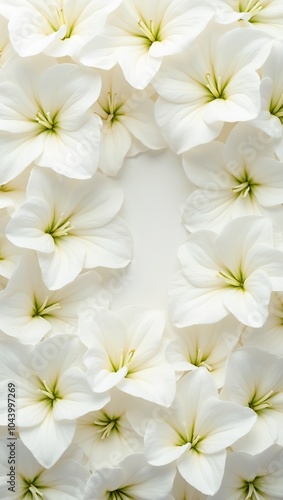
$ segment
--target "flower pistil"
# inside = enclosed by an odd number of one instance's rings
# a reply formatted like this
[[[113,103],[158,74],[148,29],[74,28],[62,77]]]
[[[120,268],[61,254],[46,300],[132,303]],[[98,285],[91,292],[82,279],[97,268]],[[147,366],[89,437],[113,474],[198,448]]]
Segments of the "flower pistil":
[[[232,192],[234,193],[238,193],[242,196],[240,197],[246,198],[248,195],[251,189],[251,186],[248,181],[247,181],[235,186],[232,187]]]
[[[42,304],[39,307],[36,302],[34,306],[34,308],[33,317],[37,316],[41,316],[42,317],[46,315],[50,315],[50,313],[56,310],[61,309],[61,305],[58,302],[51,304],[48,305],[49,296],[46,296]]]
[[[206,73],[206,79],[207,83],[206,86],[209,90],[213,97],[216,99],[220,98],[225,99],[224,92],[224,88],[222,84],[222,81],[221,76],[216,77],[212,78],[210,73]]]
[[[44,387],[44,389],[38,389],[42,394],[46,395],[49,399],[53,400],[56,399],[56,394],[55,396],[54,392],[47,383],[46,380],[43,380],[42,383]]]
[[[240,270],[238,277],[234,275],[231,271],[227,270],[223,271],[219,271],[217,275],[219,277],[223,279],[224,279],[225,283],[229,285],[230,286],[241,288],[243,289],[245,280],[243,277],[242,273]]]
[[[39,498],[42,499],[44,498],[43,494],[34,484],[30,484],[28,490],[32,495],[33,500],[39,500]]]
[[[101,440],[103,440],[106,438],[108,438],[113,430],[118,430],[118,423],[119,417],[116,418],[110,417],[104,413],[102,417],[94,421],[95,426],[98,426],[97,432],[102,435],[101,436]]]
[[[246,495],[245,500],[252,500],[250,499],[260,500],[260,498],[257,493],[257,491],[255,487],[253,482],[248,482],[246,485],[247,489],[248,487],[247,496]]]
[[[269,397],[273,394],[274,391],[272,390],[271,389],[268,393],[261,397],[262,398],[257,399],[255,395],[249,404],[249,407],[255,411],[256,412],[257,412],[263,409],[269,408],[273,405],[272,404],[269,400],[268,402]]]
[[[36,121],[46,129],[51,130],[49,131],[54,131],[55,123],[54,119],[51,116],[50,112],[44,112],[43,110],[39,110],[36,115]]]
[[[70,231],[75,228],[74,227],[69,220],[64,220],[62,216],[61,215],[57,221],[58,222],[53,222],[51,225],[45,232],[49,234],[54,238],[58,238],[63,236],[67,236],[69,232]]]
[[[212,369],[211,365],[207,364],[205,359],[203,359],[203,353],[201,349],[199,349],[198,348],[197,353],[195,360],[193,364],[196,366],[201,367],[201,366],[205,367],[208,371],[212,371]]]
[[[252,16],[251,17],[256,15],[257,14],[262,10],[263,6],[261,2],[256,0],[248,0],[248,1],[244,7],[243,3],[245,2],[240,1],[239,6],[239,11],[244,13],[248,13]]]
[[[150,44],[155,43],[153,42],[159,41],[159,28],[155,30],[155,26],[153,20],[150,20],[148,25],[144,20],[140,20],[138,23],[140,29],[143,34],[142,36],[146,36],[144,37],[149,40]]]

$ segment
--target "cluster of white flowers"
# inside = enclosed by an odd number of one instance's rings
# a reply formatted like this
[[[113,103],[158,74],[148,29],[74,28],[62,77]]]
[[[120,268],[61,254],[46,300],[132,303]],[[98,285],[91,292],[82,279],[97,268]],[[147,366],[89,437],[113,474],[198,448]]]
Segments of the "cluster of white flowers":
[[[0,498],[7,500],[283,500],[283,0],[0,0],[0,376]],[[105,275],[123,271],[134,258],[132,230],[119,214],[125,194],[117,181],[126,158],[166,148],[181,159],[190,187],[179,220],[189,234],[178,250],[179,271],[171,278],[167,310],[161,311],[134,303],[118,310],[101,297]],[[15,442],[17,461],[13,469],[6,432]],[[15,408],[6,404],[9,384],[15,385]]]

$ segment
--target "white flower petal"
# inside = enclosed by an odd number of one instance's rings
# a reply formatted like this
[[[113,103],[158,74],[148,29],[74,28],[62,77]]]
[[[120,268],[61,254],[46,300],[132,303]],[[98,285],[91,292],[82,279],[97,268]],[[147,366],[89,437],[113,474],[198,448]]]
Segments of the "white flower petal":
[[[255,414],[251,409],[243,407],[234,403],[220,401],[212,399],[208,399],[203,403],[202,411],[196,423],[195,433],[205,437],[198,443],[198,450],[202,453],[217,453],[231,445],[241,437],[248,433],[255,423],[257,418]]]
[[[270,280],[267,274],[260,270],[258,270],[253,273],[245,280],[244,289],[229,289],[223,296],[223,302],[227,309],[234,314],[237,319],[246,325],[257,328],[262,326],[266,320],[268,315],[268,306],[272,289]]]
[[[136,397],[142,398],[167,407],[172,403],[175,395],[175,376],[172,367],[167,363],[155,356],[152,361],[152,366],[147,367],[145,362],[145,367],[127,374],[126,377],[117,384],[117,388]],[[155,380],[154,385],[152,384],[152,380]]]
[[[43,152],[37,160],[39,166],[51,168],[57,172],[68,177],[78,179],[89,179],[96,171],[98,166],[99,154],[100,126],[100,122],[96,116],[89,116],[81,127],[77,130],[70,130],[66,131],[62,128],[56,133],[45,135],[44,140],[44,148]]]
[[[98,410],[107,404],[110,398],[106,395],[94,395],[91,390],[87,382],[85,374],[78,368],[74,367],[66,371],[62,376],[58,384],[58,390],[63,399],[57,401],[53,408],[53,416],[55,420],[73,420],[91,411]]]
[[[72,282],[78,275],[84,266],[85,250],[81,242],[74,238],[68,237],[64,239],[62,238],[54,244],[54,248],[52,253],[48,253],[38,252],[38,258],[39,264],[42,274],[42,279],[49,290],[56,290],[61,288],[67,284]]]
[[[14,179],[24,171],[32,162],[38,158],[42,150],[44,139],[42,135],[35,136],[33,132],[28,135],[28,138],[26,134],[14,134],[1,131],[0,142],[0,156],[6,160],[1,163],[0,182],[1,184],[5,184]]]
[[[148,462],[153,465],[159,466],[173,462],[182,456],[190,446],[190,443],[180,444],[180,437],[177,431],[172,428],[167,422],[160,422],[157,428],[155,422],[149,422],[145,434],[145,456]]]
[[[50,412],[43,421],[37,426],[21,428],[20,431],[20,436],[23,442],[32,453],[39,463],[48,469],[53,466],[71,444],[75,431],[76,421],[62,421],[56,422]]]
[[[117,120],[111,124],[111,126],[106,126],[102,131],[101,151],[100,152],[99,167],[102,172],[107,175],[116,175],[122,166],[125,158],[131,146],[131,137],[129,132],[124,125]]]
[[[221,484],[224,472],[226,453],[227,452],[223,451],[209,455],[205,455],[194,450],[190,450],[182,457],[178,464],[178,470],[185,480],[195,488],[205,494],[212,495],[217,492]]]
[[[87,268],[91,268],[100,266],[104,267],[119,268],[124,267],[130,262],[132,254],[132,238],[128,228],[123,220],[117,216],[105,226],[90,230],[82,230],[80,234],[76,237],[78,241],[82,240],[84,245],[85,253],[85,259],[84,266]]]
[[[181,271],[174,276],[169,289],[169,312],[175,326],[182,327],[197,324],[201,324],[214,323],[221,320],[228,314],[228,310],[224,305],[222,300],[223,296],[223,289],[200,288],[193,286],[185,277]],[[206,314],[202,313],[205,309]]]
[[[48,253],[54,251],[54,241],[51,235],[42,228],[48,228],[51,223],[51,217],[50,208],[47,202],[39,198],[33,198],[26,201],[18,210],[7,226],[6,232],[7,236],[12,243],[18,246]]]

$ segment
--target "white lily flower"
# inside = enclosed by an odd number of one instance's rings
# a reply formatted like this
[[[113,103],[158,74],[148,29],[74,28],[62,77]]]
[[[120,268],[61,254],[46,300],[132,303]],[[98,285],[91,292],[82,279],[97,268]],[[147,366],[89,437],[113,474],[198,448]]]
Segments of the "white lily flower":
[[[263,327],[258,329],[255,331],[248,329],[244,331],[241,338],[243,345],[257,348],[262,350],[265,352],[279,356],[283,358],[283,321],[282,323],[283,315],[283,292],[272,292],[269,308],[269,315],[267,320]]]
[[[220,322],[210,325],[195,325],[191,327],[176,330],[176,337],[169,344],[166,350],[166,357],[176,371],[179,377],[185,372],[194,370],[201,367],[205,367],[210,373],[216,383],[218,388],[223,386],[225,375],[225,368],[228,356],[237,343],[244,328],[234,317],[230,315]]]
[[[261,95],[262,107],[261,111],[258,117],[251,121],[252,124],[265,132],[273,139],[274,150],[280,160],[283,160],[283,155],[282,151],[283,145],[283,71],[281,65],[283,54],[283,41],[277,41],[274,45],[270,54],[262,69]]]
[[[148,0],[124,0],[118,9],[110,15],[107,25],[101,40],[95,39],[83,48],[80,59],[81,63],[91,66],[107,69],[114,66],[117,61],[120,65],[126,79],[134,88],[143,89],[147,86],[157,73],[164,57],[180,53],[185,47],[189,46],[204,29],[213,15],[213,10],[203,0],[162,0],[162,2],[152,2]]]
[[[187,483],[183,477],[181,476],[179,472],[177,472],[174,483],[172,493],[174,500],[182,499],[183,500],[206,500],[208,497],[197,490]]]
[[[76,433],[74,437],[74,442],[83,450],[87,460],[88,467],[92,470],[97,470],[109,463],[113,466],[117,465],[122,459],[129,455],[143,452],[143,439],[136,433],[126,417],[126,412],[129,407],[135,404],[135,400],[127,395],[122,394],[116,389],[111,390],[111,400],[103,409],[89,413],[79,418],[77,422]]]
[[[120,4],[122,0],[111,0],[107,2],[100,0],[80,0],[80,3],[73,0],[19,0],[14,3],[13,8],[7,9],[0,4],[0,10],[9,20],[9,31],[11,42],[15,50],[21,57],[32,56],[42,52],[54,57],[71,56],[76,56],[84,45],[97,34],[101,31],[106,22],[107,16],[112,11]]]
[[[282,38],[283,36],[282,30],[283,26],[283,6],[281,0],[207,0],[215,9],[215,15],[214,19],[219,23],[228,24],[239,21],[242,26],[246,26],[250,28],[255,28],[263,31],[269,34],[275,38]]]
[[[51,59],[46,56],[42,58],[37,57],[27,61],[18,60],[6,66],[2,73],[0,97],[0,152],[1,156],[0,183],[4,184],[12,180],[34,161],[41,166],[49,167],[66,176],[76,178],[90,178],[97,168],[99,154],[100,126],[100,118],[89,111],[90,106],[94,103],[99,95],[101,82],[99,75],[92,70],[68,63],[58,64],[51,63]]]
[[[209,29],[201,35],[192,47],[171,62],[165,62],[153,82],[154,87],[159,95],[156,104],[156,119],[169,146],[178,154],[189,150],[198,145],[210,142],[219,135],[225,122],[248,121],[257,117],[260,111],[260,79],[256,71],[264,63],[270,52],[273,42],[269,36],[258,31],[238,29],[229,31],[212,23]]]
[[[97,173],[91,180],[79,182],[73,179],[65,178],[50,170],[35,168],[31,174],[27,189],[27,199],[13,217],[7,227],[7,238],[19,247],[36,250],[44,284],[51,290],[58,289],[69,283],[84,269],[94,268],[100,266],[104,267],[119,268],[125,267],[131,259],[132,245],[131,235],[125,223],[116,215],[122,205],[123,193],[112,181]]]
[[[41,275],[36,256],[28,253],[21,261],[4,291],[0,293],[0,328],[4,333],[17,339],[22,343],[36,345],[44,336],[73,331],[77,328],[78,314],[85,300],[94,298],[100,290],[101,278],[96,272],[92,271],[79,276],[71,283],[55,292],[49,291],[42,281]]]
[[[254,500],[279,500],[282,495],[283,487],[283,473],[282,448],[277,445],[273,445],[265,451],[254,456],[244,453],[233,452],[228,455],[226,465],[223,481],[220,489],[213,498],[213,500],[233,499]]]
[[[10,42],[8,30],[7,21],[4,17],[0,16],[0,68],[2,68],[8,63],[9,63],[16,54],[15,53]]]
[[[262,327],[267,318],[271,292],[281,290],[283,286],[283,253],[273,248],[273,234],[271,220],[260,217],[247,216],[238,218],[226,225],[220,235],[208,230],[198,231],[190,235],[186,243],[181,246],[178,255],[183,269],[174,276],[169,292],[169,307],[173,322],[178,327],[189,326],[194,324],[215,323],[231,313],[241,322],[246,325],[257,328]]]
[[[255,454],[259,453],[275,443],[283,446],[283,413],[282,408],[283,386],[283,360],[274,355],[262,351],[254,348],[245,347],[231,354],[227,363],[225,383],[221,392],[221,399],[232,401],[243,406],[251,408],[258,417],[254,426],[244,438],[233,444],[233,449],[237,451],[243,451],[251,454]]]
[[[11,219],[6,215],[1,214],[0,217],[0,276],[5,278],[10,279],[13,274],[14,273],[23,252],[22,252],[16,247],[7,239],[5,234],[6,232],[6,228],[7,224]]]
[[[175,374],[171,365],[166,361],[162,341],[164,326],[164,317],[159,313],[136,306],[132,306],[115,313],[107,310],[96,313],[94,319],[89,323],[82,319],[79,323],[79,336],[89,349],[83,358],[87,368],[87,376],[93,391],[101,393],[115,387],[125,393],[169,407],[175,396]]]
[[[7,425],[7,409],[4,394],[7,394],[7,382],[13,380],[16,386],[17,396],[17,423],[21,440],[32,453],[38,462],[46,468],[52,467],[59,459],[72,442],[75,431],[77,418],[89,412],[103,408],[110,398],[107,394],[98,395],[92,392],[82,369],[82,361],[83,347],[77,336],[69,335],[57,335],[42,342],[34,348],[19,343],[11,340],[1,342],[1,351],[0,355],[3,378],[0,387],[2,400],[0,418],[1,425]]]
[[[155,500],[174,500],[170,494],[175,474],[175,469],[169,466],[157,469],[151,466],[146,463],[142,454],[135,454],[125,458],[117,467],[113,467],[109,466],[98,470],[92,475],[87,484],[84,500],[120,500],[124,499],[147,500],[151,498]]]
[[[174,462],[183,478],[192,486],[204,494],[215,494],[221,484],[224,472],[226,456],[226,448],[248,432],[255,423],[256,417],[253,412],[249,409],[233,403],[219,401],[217,389],[209,373],[204,368],[185,375],[177,384],[177,394],[172,406],[164,411],[165,415],[164,420],[155,425],[154,421],[148,423],[145,433],[145,457],[151,465],[160,466]]]
[[[152,149],[154,150],[163,148],[165,145],[154,119],[154,104],[146,90],[142,91],[135,90],[127,83],[119,66],[115,66],[112,70],[100,72],[102,83],[102,91],[93,109],[97,115],[101,117],[103,122],[100,151],[99,169],[107,175],[115,175],[119,171],[123,164],[125,157],[134,155],[147,149]]]
[[[87,469],[77,462],[69,458],[63,457],[50,469],[45,469],[37,462],[32,454],[23,444],[19,438],[16,443],[17,453],[17,459],[15,481],[15,494],[11,490],[7,491],[7,455],[7,440],[0,440],[0,468],[4,470],[0,477],[0,495],[2,500],[55,500],[75,500],[83,500],[85,487],[90,474]]]
[[[12,216],[17,208],[25,201],[26,197],[26,188],[30,173],[29,169],[26,169],[24,172],[14,179],[7,183],[0,185],[0,209],[7,208],[8,213]]]
[[[273,149],[270,139],[257,129],[246,124],[238,124],[231,132],[225,144],[216,141],[197,147],[183,155],[183,164],[187,176],[197,187],[188,198],[184,206],[183,219],[185,227],[190,231],[199,230],[209,228],[218,232],[222,230],[227,223],[236,218],[247,215],[260,215],[270,218],[275,224],[282,220],[283,212],[283,192],[282,163],[274,159]]]

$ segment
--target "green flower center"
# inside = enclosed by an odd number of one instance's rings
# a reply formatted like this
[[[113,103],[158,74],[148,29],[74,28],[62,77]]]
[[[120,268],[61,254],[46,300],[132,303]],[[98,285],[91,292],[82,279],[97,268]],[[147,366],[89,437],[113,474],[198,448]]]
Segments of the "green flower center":
[[[226,83],[224,84],[222,80],[221,76],[216,76],[209,73],[207,73],[206,76],[206,87],[209,91],[209,96],[213,99],[226,99],[225,92]]]
[[[245,500],[260,500],[261,497],[258,495],[258,491],[254,483],[256,482],[254,481],[250,482],[245,483],[244,488],[244,492],[246,495]]]
[[[96,432],[100,435],[100,439],[103,440],[109,437],[111,433],[115,432],[119,432],[119,421],[120,417],[112,417],[108,415],[104,412],[101,412],[101,417],[95,420],[94,423]]]
[[[279,118],[280,121],[283,125],[283,93],[282,93],[279,98],[279,99],[275,101],[276,100],[271,99],[270,106],[270,113],[275,116]]]
[[[118,362],[115,362],[109,358],[110,363],[113,370],[113,371],[118,372],[122,367],[127,366],[128,366],[132,359],[135,353],[135,349],[132,349],[125,352],[124,349],[121,349],[120,357]]]
[[[105,492],[108,494],[108,500],[135,500],[134,497],[126,492],[126,488],[122,488],[124,489],[120,489],[113,491],[109,491]]]
[[[122,115],[121,109],[123,105],[123,103],[118,103],[117,93],[111,92],[109,91],[107,94],[107,100],[102,105],[99,101],[99,104],[103,111],[105,115],[102,116],[100,115],[105,125],[112,125],[113,122],[118,121],[120,115]]]
[[[269,399],[273,394],[274,392],[275,391],[271,390],[263,396],[260,397],[255,393],[248,405],[250,408],[256,412],[258,412],[264,409],[271,408],[272,404],[269,400]]]
[[[33,484],[29,486],[29,491],[30,491],[32,495],[34,500],[43,499],[43,493]]]
[[[207,356],[204,355],[203,351],[199,348],[197,348],[195,355],[196,356],[191,356],[191,359],[188,361],[192,364],[198,367],[203,367],[207,368],[208,371],[212,371],[212,366],[207,363],[206,364]]]
[[[150,46],[155,42],[157,41],[161,41],[160,34],[160,26],[159,24],[156,28],[154,21],[153,20],[149,20],[149,22],[145,22],[147,21],[141,19],[138,23],[139,28],[142,34],[136,36],[142,36],[145,40],[149,47]]]
[[[20,498],[24,498],[26,500],[40,500],[44,499],[44,495],[41,490],[45,487],[39,484],[39,476],[38,476],[32,479],[27,479],[22,477],[20,478],[22,482],[22,488],[23,496]]]
[[[239,12],[245,13],[249,13],[251,16],[252,17],[259,13],[263,8],[264,7],[263,2],[262,2],[255,0],[246,0],[242,1],[240,0],[239,3]]]
[[[200,435],[194,435],[194,431],[192,428],[191,432],[186,433],[186,430],[183,434],[178,431],[180,430],[175,429],[177,433],[179,436],[179,442],[176,443],[177,446],[182,446],[188,444],[190,445],[188,449],[193,449],[197,450],[197,446],[198,444],[201,440],[202,439]],[[187,423],[183,422],[184,427],[186,428],[186,424]]]
[[[62,5],[60,9],[60,7],[55,7],[54,5],[54,9],[53,12],[50,12],[50,16],[47,19],[48,22],[53,32],[57,32],[61,27],[65,25],[66,27],[66,33],[64,37],[61,39],[63,40],[67,39],[71,37],[75,27],[75,24],[70,24],[66,18],[65,16],[64,7],[64,0],[60,0]]]
[[[197,436],[193,436],[191,442],[191,449],[197,448],[196,447],[197,445],[201,439],[201,438],[198,434]]]
[[[33,317],[39,316],[43,317],[49,315],[51,315],[52,312],[56,310],[60,310],[61,308],[60,304],[58,302],[54,303],[48,304],[49,297],[47,295],[41,305],[38,304],[36,300],[35,301],[33,313]]]
[[[50,112],[45,112],[45,111],[41,109],[37,112],[35,120],[42,126],[42,132],[47,131],[54,132],[57,124],[56,117],[52,117]]]
[[[245,279],[241,270],[238,271],[240,272],[236,275],[233,274],[230,270],[226,269],[218,272],[217,276],[223,279],[226,284],[230,286],[244,289],[244,287]]]
[[[249,181],[245,181],[245,182],[240,183],[237,185],[232,187],[232,192],[243,198],[246,198],[250,193],[251,195],[251,186],[252,186]]]
[[[246,165],[245,167],[244,165],[242,174],[240,174],[237,178],[234,174],[233,177],[234,181],[235,179],[235,184],[231,189],[232,193],[234,193],[236,197],[246,198],[249,197],[251,198],[253,196],[254,192],[253,193],[254,188],[258,185],[250,176],[247,170],[247,169]]]
[[[68,219],[64,219],[61,215],[57,221],[53,220],[53,221],[50,227],[46,229],[45,233],[50,234],[54,239],[59,238],[65,236],[67,236],[72,229],[74,229],[74,227]]]
[[[52,387],[45,381],[47,380],[39,380],[40,385],[40,389],[39,387],[38,390],[43,396],[41,400],[41,401],[45,401],[47,403],[52,407],[53,407],[55,401],[62,398],[59,394],[59,392],[57,388],[57,383],[55,382]]]

